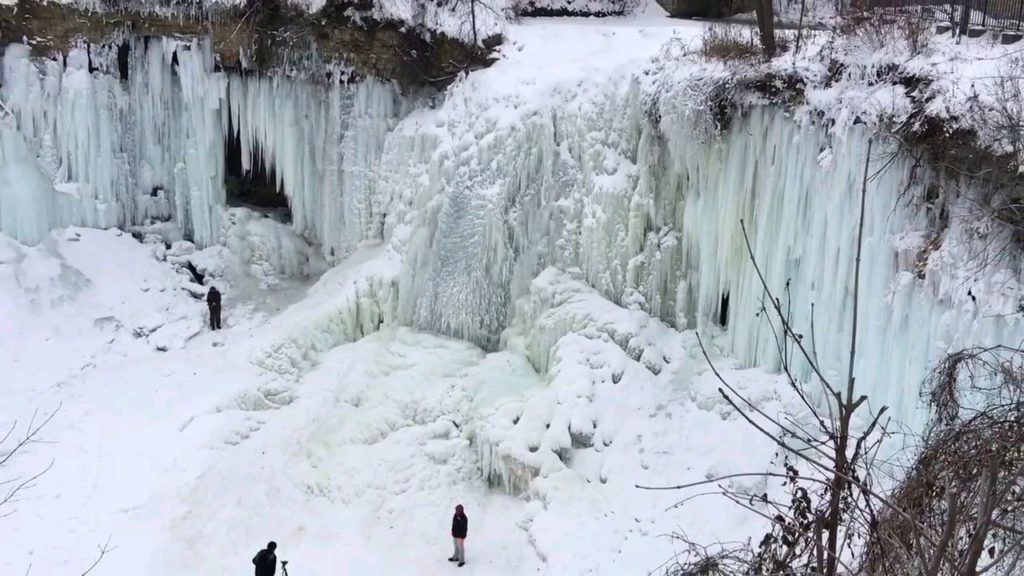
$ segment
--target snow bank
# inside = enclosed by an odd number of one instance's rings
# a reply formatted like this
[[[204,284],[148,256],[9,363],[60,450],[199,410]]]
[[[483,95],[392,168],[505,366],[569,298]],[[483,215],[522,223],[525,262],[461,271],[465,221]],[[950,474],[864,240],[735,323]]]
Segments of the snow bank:
[[[38,246],[27,247],[0,234],[0,306],[4,311],[5,321],[0,329],[0,365],[5,367],[6,380],[14,386],[31,386],[36,381],[57,383],[90,366],[93,356],[111,351],[124,354],[146,350],[180,348],[201,329],[204,323],[202,306],[197,306],[186,286],[189,280],[171,270],[155,258],[149,246],[142,245],[123,232],[71,228],[54,233]],[[121,286],[127,270],[144,277],[142,282]],[[35,365],[38,358],[49,359],[42,368]],[[16,416],[13,407],[8,416]]]

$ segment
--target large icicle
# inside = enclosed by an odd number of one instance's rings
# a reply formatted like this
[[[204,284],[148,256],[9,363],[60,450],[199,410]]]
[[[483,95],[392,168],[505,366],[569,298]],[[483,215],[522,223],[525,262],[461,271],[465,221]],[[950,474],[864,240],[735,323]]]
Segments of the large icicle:
[[[5,124],[4,118],[0,117],[0,230],[25,244],[34,245],[45,239],[50,229],[55,194],[52,183],[39,171],[21,134]]]
[[[376,170],[385,139],[396,123],[402,108],[398,92],[393,86],[372,79],[351,87],[334,83],[324,86],[279,78],[231,76],[229,94],[232,125],[237,129],[241,143],[243,167],[249,169],[253,151],[259,149],[267,166],[277,174],[277,186],[288,196],[296,229],[320,241],[328,257],[339,258],[351,252],[361,241],[381,238],[382,216],[375,194]]]
[[[34,152],[37,166],[56,184],[55,206],[49,217],[49,227],[79,225],[102,228],[140,223],[151,217],[172,217],[169,197],[175,197],[173,216],[202,246],[215,241],[223,198],[223,148],[219,107],[224,95],[222,74],[214,73],[208,42],[185,43],[164,39],[140,39],[131,41],[130,81],[125,83],[118,77],[117,50],[92,47],[71,49],[65,63],[54,60],[32,61],[25,46],[13,44],[5,49],[3,99],[16,121],[16,127]]]
[[[184,160],[176,165],[174,171],[176,215],[186,230],[200,246],[213,244],[219,239],[220,215],[225,202],[224,177],[224,137],[222,125],[221,108],[226,96],[227,81],[222,74],[213,73],[213,59],[209,44],[193,41],[189,50],[177,50],[178,71],[185,117],[184,122],[182,149]]]
[[[332,83],[324,85],[278,77],[226,75],[215,70],[209,41],[133,37],[125,41],[129,56],[126,79],[121,78],[117,49],[91,46],[72,50],[65,61],[30,59],[27,47],[15,44],[5,49],[2,97],[39,168],[57,186],[50,211],[32,210],[32,215],[45,214],[46,227],[69,225],[104,227],[140,224],[149,219],[174,219],[185,235],[201,247],[219,242],[225,203],[225,140],[229,124],[239,132],[244,168],[248,169],[255,149],[278,176],[277,185],[288,197],[296,230],[322,245],[326,256],[340,259],[365,240],[382,238],[383,212],[376,195],[377,165],[386,138],[407,106],[395,87],[372,79],[355,85]]]

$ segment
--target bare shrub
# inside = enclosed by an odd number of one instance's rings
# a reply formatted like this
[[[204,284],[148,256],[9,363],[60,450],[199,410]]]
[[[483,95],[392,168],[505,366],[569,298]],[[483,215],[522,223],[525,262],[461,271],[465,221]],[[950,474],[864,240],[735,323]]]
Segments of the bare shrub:
[[[4,469],[21,453],[29,447],[42,442],[40,434],[56,415],[59,409],[41,418],[35,413],[21,434],[18,433],[18,422],[14,421],[6,432],[0,438],[0,470]],[[16,509],[4,510],[7,506],[16,504],[22,492],[34,486],[35,482],[50,470],[52,463],[37,472],[24,476],[12,475],[8,477],[0,478],[0,518],[13,514]]]
[[[990,140],[994,151],[1012,153],[1018,169],[1024,166],[1024,85],[1024,58],[1014,57],[1001,62],[996,74],[990,80],[986,91],[991,94],[984,99],[976,90],[970,100],[972,117],[977,119],[982,136]]]
[[[762,54],[754,28],[737,25],[721,24],[713,24],[705,27],[702,35],[701,54],[706,60],[737,61],[757,60]]]
[[[859,15],[845,19],[836,30],[857,48],[872,52],[891,50],[902,56],[912,56],[922,54],[928,48],[932,37],[931,22],[918,15],[895,13],[879,11]]]
[[[985,573],[1009,575],[1024,569],[1024,388],[1024,351],[1001,346],[990,348],[972,348],[951,354],[935,367],[925,387],[925,397],[934,414],[923,449],[891,497],[893,503],[913,517],[923,530],[909,524],[904,518],[882,513],[865,553],[863,571],[883,576],[914,573],[926,576],[975,576]]]
[[[662,571],[663,576],[734,576],[745,573],[749,566],[749,562],[752,552],[744,543],[724,543],[711,546],[704,546],[691,540],[683,533],[672,534],[673,539],[682,544],[682,550]]]

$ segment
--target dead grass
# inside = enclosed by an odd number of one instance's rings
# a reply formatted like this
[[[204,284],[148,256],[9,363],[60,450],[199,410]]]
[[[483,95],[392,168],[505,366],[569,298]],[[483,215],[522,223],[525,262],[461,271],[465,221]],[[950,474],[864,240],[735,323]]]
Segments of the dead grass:
[[[761,49],[755,28],[746,26],[725,24],[713,24],[706,27],[702,35],[701,54],[706,60],[735,61],[746,61],[755,60],[761,57]]]

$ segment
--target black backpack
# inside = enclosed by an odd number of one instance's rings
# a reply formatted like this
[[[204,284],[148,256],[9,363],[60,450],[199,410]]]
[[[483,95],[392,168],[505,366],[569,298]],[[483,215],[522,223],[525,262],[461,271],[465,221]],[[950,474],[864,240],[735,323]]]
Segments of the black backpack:
[[[271,573],[276,570],[276,557],[273,552],[266,549],[262,549],[253,557],[252,562],[257,570],[256,574]]]

